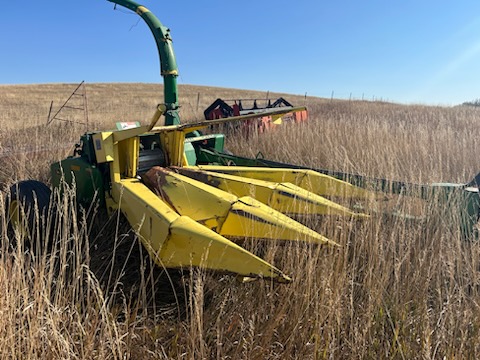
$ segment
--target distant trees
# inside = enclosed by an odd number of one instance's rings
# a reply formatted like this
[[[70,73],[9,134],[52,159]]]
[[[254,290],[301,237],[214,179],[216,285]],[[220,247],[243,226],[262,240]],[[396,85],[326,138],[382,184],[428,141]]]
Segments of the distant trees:
[[[472,101],[469,101],[462,103],[462,105],[467,106],[471,106],[480,107],[480,99],[476,99]]]

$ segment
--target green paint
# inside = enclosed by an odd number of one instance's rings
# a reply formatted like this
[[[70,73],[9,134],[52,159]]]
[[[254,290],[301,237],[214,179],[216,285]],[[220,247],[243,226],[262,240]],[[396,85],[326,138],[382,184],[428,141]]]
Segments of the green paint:
[[[135,12],[143,19],[150,29],[155,39],[159,55],[161,68],[161,74],[164,80],[164,100],[167,110],[165,114],[165,125],[176,125],[180,124],[178,96],[177,82],[178,70],[169,29],[163,25],[155,15],[143,6],[133,1],[127,0],[107,0]]]
[[[72,189],[75,184],[76,196],[78,204],[88,207],[96,200],[99,205],[103,206],[105,202],[105,195],[104,178],[99,168],[91,164],[85,156],[80,157],[71,157],[55,163],[51,164],[51,171],[52,187],[60,189],[60,191],[64,191],[66,186]]]

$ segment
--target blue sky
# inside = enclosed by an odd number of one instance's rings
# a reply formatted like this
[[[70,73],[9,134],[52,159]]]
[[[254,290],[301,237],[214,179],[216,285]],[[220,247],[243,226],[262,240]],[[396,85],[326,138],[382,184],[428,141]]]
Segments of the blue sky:
[[[162,1],[145,0],[139,2],[151,10],[171,30],[180,73],[179,83],[216,86],[328,97],[354,98],[381,99],[395,102],[452,105],[480,98],[480,1],[422,0],[383,1],[377,0],[294,1],[278,0],[201,0],[178,0]],[[122,8],[113,9],[113,4],[105,0],[64,0],[40,1],[29,0],[4,2],[0,14],[0,84],[70,83],[89,82],[161,82],[158,57],[153,39],[147,27],[138,16]]]

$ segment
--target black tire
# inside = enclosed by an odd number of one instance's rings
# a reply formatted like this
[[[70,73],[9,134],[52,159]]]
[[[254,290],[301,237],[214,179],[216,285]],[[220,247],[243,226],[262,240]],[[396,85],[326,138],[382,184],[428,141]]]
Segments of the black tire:
[[[26,180],[16,183],[10,187],[9,196],[7,199],[6,206],[10,244],[8,245],[15,247],[19,238],[24,240],[24,246],[26,250],[35,251],[46,249],[46,232],[42,225],[46,219],[50,208],[51,191],[44,183],[33,180]],[[23,232],[22,236],[18,236],[14,233]]]

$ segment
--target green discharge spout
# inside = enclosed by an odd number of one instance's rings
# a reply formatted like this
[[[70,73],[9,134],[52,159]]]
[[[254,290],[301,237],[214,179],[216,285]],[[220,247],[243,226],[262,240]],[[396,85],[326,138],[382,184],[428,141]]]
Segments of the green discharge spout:
[[[161,72],[164,82],[164,101],[166,106],[165,119],[165,125],[176,125],[180,124],[177,85],[178,69],[172,44],[172,40],[170,36],[170,30],[161,23],[155,15],[143,6],[129,0],[107,0],[124,7],[138,14],[145,22],[149,27],[154,37],[156,42],[160,60]]]

